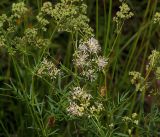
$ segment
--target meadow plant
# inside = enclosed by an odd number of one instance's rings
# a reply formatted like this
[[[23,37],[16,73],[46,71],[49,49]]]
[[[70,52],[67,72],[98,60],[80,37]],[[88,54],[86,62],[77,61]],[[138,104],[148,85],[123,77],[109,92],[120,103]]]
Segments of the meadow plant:
[[[86,115],[84,116],[91,117],[93,115],[99,114],[103,109],[103,105],[102,104],[98,102],[94,102],[94,105],[93,103],[93,99],[92,95],[88,93],[82,88],[78,87],[74,87],[73,89],[74,90],[70,92],[71,96],[69,99],[69,104],[70,104],[68,108],[67,109],[67,110],[72,117],[72,115],[75,116],[81,116]]]
[[[141,73],[134,71],[133,71],[128,74],[131,76],[132,76],[131,83],[136,86],[136,91],[144,91],[146,89],[147,85],[145,85],[145,80],[141,75]]]
[[[13,3],[12,6],[12,10],[13,16],[14,18],[18,18],[18,19],[25,15],[28,9],[27,8],[24,2],[21,2],[17,3]]]
[[[148,5],[145,11],[145,14],[141,26],[138,30],[133,30],[139,26],[133,22],[132,27],[125,21],[137,15],[136,11],[131,10],[130,5],[134,8],[133,2],[121,1],[118,12],[116,11],[112,21],[112,13],[115,9],[113,7],[118,5],[111,0],[102,2],[104,7],[104,23],[101,27],[99,20],[100,11],[99,8],[101,1],[96,0],[96,25],[89,19],[87,11],[91,11],[90,6],[94,5],[94,1],[88,1],[89,9],[84,0],[60,0],[55,2],[47,1],[43,3],[37,0],[38,10],[35,5],[31,8],[24,2],[13,3],[10,12],[0,15],[0,49],[2,61],[0,68],[0,84],[1,86],[0,103],[3,107],[2,112],[0,108],[0,136],[21,136],[25,137],[29,136],[38,137],[79,137],[83,136],[88,137],[131,137],[136,136],[149,137],[153,136],[158,137],[160,134],[160,122],[159,103],[155,102],[159,99],[160,61],[160,52],[158,50],[152,50],[151,55],[146,59],[150,49],[149,45],[154,45],[155,39],[153,42],[151,36],[160,35],[156,31],[160,22],[160,14],[156,10],[157,0],[151,5],[151,0],[147,1]],[[92,12],[90,12],[91,18],[95,16]],[[94,33],[94,26],[96,26],[96,36]],[[122,28],[126,25],[128,30]],[[109,9],[108,15],[105,13]],[[109,5],[108,9],[104,6]]]
[[[117,28],[117,30],[121,29],[121,25],[123,25],[124,21],[128,19],[129,19],[134,16],[133,12],[129,10],[131,9],[130,8],[127,3],[123,2],[122,1],[122,5],[119,7],[120,9],[121,10],[117,11],[116,15],[113,19],[114,22],[116,22]]]
[[[54,63],[53,64],[50,60],[49,62],[48,59],[44,58],[41,63],[39,67],[38,66],[37,75],[42,76],[47,76],[52,79],[54,79],[60,74],[60,70],[58,69],[57,68]]]
[[[98,42],[95,38],[91,37],[87,42],[81,42],[78,48],[75,50],[74,57],[73,61],[75,65],[79,70],[80,68],[80,74],[85,77],[89,80],[93,81],[97,79],[97,73],[102,72],[106,69],[108,62],[108,58],[107,58],[103,56],[99,55],[101,51],[101,48]]]
[[[156,23],[160,24],[160,13],[158,12],[156,12],[153,19],[153,22]]]
[[[150,86],[151,88],[153,84],[151,80],[150,81],[150,76],[152,73],[153,71],[154,75],[154,78],[152,79],[156,79],[156,76],[158,79],[158,75],[159,71],[158,73],[159,66],[160,52],[155,50],[153,50],[151,54],[148,58],[148,64],[146,66],[146,73],[144,77],[142,75],[140,72],[133,71],[128,74],[131,76],[132,76],[131,81],[132,84],[136,86],[136,91],[143,91],[143,92],[147,90]]]

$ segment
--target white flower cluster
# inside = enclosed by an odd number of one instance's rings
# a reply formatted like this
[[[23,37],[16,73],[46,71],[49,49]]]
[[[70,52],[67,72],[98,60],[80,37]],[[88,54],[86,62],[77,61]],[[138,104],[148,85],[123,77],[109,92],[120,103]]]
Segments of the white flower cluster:
[[[81,43],[77,49],[74,54],[74,58],[73,61],[76,67],[82,69],[81,75],[86,77],[92,81],[96,79],[98,70],[99,71],[103,71],[106,67],[108,63],[108,59],[104,57],[98,55],[101,50],[101,48],[98,42],[95,38],[91,37],[87,42]]]
[[[144,79],[141,75],[141,73],[134,71],[128,73],[130,74],[128,75],[132,76],[131,81],[132,84],[136,86],[136,91],[144,91],[147,87],[147,85]]]
[[[83,70],[81,73],[82,77],[83,76],[92,82],[92,81],[96,80],[98,75],[97,76],[97,71],[93,68],[88,68],[90,69]]]
[[[49,39],[44,39],[39,36],[38,35],[38,30],[35,28],[27,28],[24,33],[24,37],[22,38],[24,42],[25,40],[27,45],[29,45],[27,44],[32,45],[38,47],[38,48],[47,47],[50,43]]]
[[[18,25],[23,21],[24,17],[28,11],[27,7],[24,2],[20,2],[18,3],[13,3],[12,6],[12,14],[9,16],[5,15],[7,14],[2,14],[0,17],[0,28],[4,29],[3,30],[3,31],[0,32],[6,33],[7,31],[7,34],[15,32],[17,29],[17,25]],[[5,24],[5,30],[3,27]]]
[[[103,104],[98,102],[95,102],[95,105],[91,106],[90,109],[90,113],[92,114],[96,114],[102,111],[103,109]]]
[[[60,73],[60,70],[56,67],[54,63],[45,58],[44,58],[39,67],[37,71],[37,74],[40,76],[47,76],[51,79],[55,79]]]
[[[101,49],[100,45],[99,44],[97,39],[96,41],[96,39],[92,37],[93,38],[90,38],[86,44],[87,44],[88,48],[88,53],[89,51],[92,55],[93,52],[93,54],[97,54]]]
[[[50,24],[49,23],[48,19],[45,17],[48,15],[52,17],[53,17],[53,10],[52,3],[50,2],[46,2],[42,4],[44,5],[41,7],[41,10],[37,16],[37,19],[41,26],[43,31],[46,31],[46,25]]]
[[[15,50],[16,51],[20,51],[22,53],[26,53],[30,50],[32,50],[31,47],[36,48],[34,49],[38,48],[42,48],[47,47],[50,43],[49,39],[46,39],[38,35],[38,29],[36,28],[28,28],[24,31],[24,35],[20,37],[14,36],[16,37],[12,38],[12,44]]]
[[[106,66],[108,63],[108,59],[104,58],[106,57],[99,56],[96,61],[97,64],[100,70],[103,70]]]
[[[7,17],[8,18],[6,14],[2,14],[0,17],[0,27],[3,27],[3,24],[7,21]]]
[[[153,50],[151,54],[148,58],[148,62],[149,62],[147,66],[146,64],[146,70],[149,71],[153,70],[155,73],[156,79],[160,80],[158,79],[160,79],[160,52],[155,50]]]
[[[127,124],[129,129],[128,130],[129,135],[131,135],[132,129],[133,131],[134,126],[138,126],[139,122],[137,118],[138,114],[137,116],[137,113],[133,113],[131,117],[125,116],[122,118],[122,122],[123,121]]]
[[[17,3],[14,3],[12,4],[12,8],[13,16],[17,18],[21,18],[24,14],[25,16],[25,14],[28,10],[25,4],[23,3],[25,2],[21,2]]]
[[[127,5],[129,4],[127,4],[123,2],[122,1],[122,5],[120,7],[120,11],[117,11],[116,15],[113,19],[114,22],[116,22],[117,28],[118,33],[120,30],[120,28],[123,23],[123,21],[124,21],[131,18],[133,16],[134,16],[133,12],[130,11],[130,7]]]
[[[153,50],[152,53],[148,58],[149,63],[148,64],[146,67],[146,70],[153,69],[154,69],[158,66],[156,65],[160,65],[160,52],[155,50]]]
[[[156,12],[153,18],[153,22],[156,23],[160,24],[160,12]]]
[[[52,3],[50,2],[45,2],[42,7],[41,10],[42,13],[53,16],[53,10]]]
[[[57,30],[59,31],[63,31],[72,32],[78,31],[84,35],[88,38],[88,37],[92,36],[93,31],[91,27],[90,27],[88,23],[89,21],[88,17],[86,15],[87,7],[83,2],[82,0],[61,0],[57,4],[53,5],[51,2],[45,2],[41,8],[41,10],[37,16],[37,19],[42,28],[43,31],[46,31],[47,27],[45,27],[49,24],[50,20],[50,19],[54,20],[55,25],[57,26]]]
[[[123,2],[121,6],[120,7],[120,11],[117,12],[115,17],[113,19],[115,22],[119,22],[119,20],[125,20],[130,18],[134,15],[133,12],[131,12],[129,7],[128,4],[127,4]]]
[[[108,125],[110,126],[108,127],[113,128],[114,126],[114,124],[112,123]]]
[[[70,116],[76,116],[80,117],[81,116],[85,116],[83,115],[90,117],[92,115],[98,114],[103,110],[103,106],[102,104],[98,102],[92,103],[91,99],[94,98],[90,95],[92,94],[87,93],[83,88],[79,87],[75,87],[74,86],[73,91],[70,92],[69,105],[68,109],[67,107],[67,112],[68,112]]]
[[[30,43],[34,42],[36,38],[38,33],[36,28],[27,28],[24,33],[25,37],[29,43]]]
[[[160,77],[160,52],[155,50],[153,50],[151,54],[148,58],[148,64],[146,66],[146,72],[144,76],[139,72],[133,71],[128,74],[132,76],[131,81],[132,84],[135,85],[136,89],[136,91],[149,91],[146,89],[150,89],[148,90],[152,92],[149,92],[149,94],[155,92],[156,95],[157,93],[154,86],[152,78],[153,79],[158,79],[159,81]],[[152,73],[152,77],[151,75]],[[153,75],[154,74],[156,75]],[[154,76],[156,77],[153,77]]]
[[[5,42],[6,44],[6,40],[4,36],[2,34],[0,37],[0,47],[4,47],[6,45]]]

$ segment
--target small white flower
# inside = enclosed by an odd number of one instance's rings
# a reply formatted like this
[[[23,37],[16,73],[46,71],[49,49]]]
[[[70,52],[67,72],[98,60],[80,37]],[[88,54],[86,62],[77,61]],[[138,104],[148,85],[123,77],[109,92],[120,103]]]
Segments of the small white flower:
[[[114,126],[114,124],[112,123],[108,126],[111,128],[115,127]]]
[[[133,121],[132,120],[130,117],[126,116],[125,116],[121,119],[125,122]]]
[[[91,106],[90,108],[90,112],[93,114],[99,114],[104,108],[102,104],[103,103],[95,102],[95,105]]]
[[[156,69],[155,68],[159,62],[160,56],[160,52],[155,50],[153,50],[151,54],[148,58],[149,63],[148,64],[146,67],[146,70],[152,69]]]
[[[70,92],[70,96],[71,95],[69,100],[70,102],[70,104],[68,108],[67,107],[67,111],[68,111],[70,115],[79,116],[81,116],[87,113],[87,109],[90,105],[90,101],[92,97],[89,93],[86,92],[83,88],[79,87],[75,87],[74,86],[73,91]]]
[[[129,5],[123,2],[121,6],[120,7],[120,12],[119,10],[116,14],[116,17],[114,17],[114,21],[118,22],[120,19],[124,19],[123,20],[131,18],[134,14],[130,11],[130,7],[128,6]]]
[[[89,52],[91,53],[95,53],[95,54],[99,52],[101,49],[101,48],[98,42],[95,38],[93,38],[93,37],[89,39],[87,43]]]
[[[121,7],[120,5],[120,9],[121,10],[117,11],[116,15],[113,19],[114,22],[116,22],[116,26],[117,26],[116,31],[118,34],[121,30],[121,26],[123,23],[122,22],[126,20],[132,18],[130,17],[134,16],[133,12],[130,11],[130,7],[128,6],[129,5],[124,2],[123,1]]]
[[[67,110],[71,115],[78,116],[82,116],[84,113],[84,108],[79,106],[74,102],[70,102],[70,105],[67,109]]]
[[[61,71],[57,68],[56,67],[54,63],[45,58],[44,58],[40,65],[40,66],[37,71],[37,74],[41,76],[44,76],[42,75],[47,76],[48,76],[52,79],[56,78],[57,76],[60,72]]]
[[[90,107],[90,112],[93,114],[96,110],[95,106],[91,106],[93,107]]]
[[[133,120],[134,119],[137,117],[137,113],[133,113],[132,116]]]
[[[86,44],[80,44],[78,48],[78,51],[83,52],[87,52],[88,50],[88,48]]]
[[[87,60],[89,55],[86,53],[77,53],[76,58],[75,56],[74,62],[77,67],[82,67],[82,68],[88,64],[89,62]]]
[[[153,22],[156,23],[160,24],[160,12],[156,12],[153,19]]]
[[[108,59],[105,58],[105,57],[99,56],[101,57],[98,57],[96,62],[99,68],[100,69],[104,69],[108,63]]]
[[[4,36],[2,34],[0,37],[0,47],[4,47],[5,45],[6,40]]]
[[[131,135],[132,131],[131,129],[128,129],[128,134]]]
[[[95,103],[97,107],[97,109],[99,112],[103,110],[104,108],[102,103],[97,102]]]
[[[148,86],[144,79],[141,75],[141,73],[134,71],[128,73],[130,74],[128,75],[132,76],[131,81],[132,84],[135,85],[136,89],[136,91],[144,91]]]
[[[93,69],[89,69],[87,70],[85,72],[85,70],[81,73],[83,77],[84,76],[90,80],[93,81],[97,78],[97,74],[95,70]]]
[[[23,3],[25,2],[20,2],[18,3],[13,3],[12,6],[12,10],[14,17],[19,18],[20,18],[26,13],[28,9],[27,9],[25,4]]]
[[[43,3],[43,5],[41,9],[42,12],[48,14],[48,15],[52,15],[52,3],[50,2],[47,2]]]
[[[93,98],[91,94],[87,93],[87,91],[80,87],[74,87],[72,91],[70,92],[69,103],[70,103],[67,109],[67,112],[69,112],[69,115],[72,116],[82,116],[84,115],[89,117],[89,118],[93,115],[98,114],[103,110],[103,106],[102,103],[98,102],[96,102],[92,104],[92,98]]]
[[[36,41],[36,37],[38,33],[36,28],[27,28],[24,33],[25,36],[23,37],[29,42],[27,43],[32,43]]]
[[[137,125],[138,125],[139,121],[138,120],[134,120],[133,123]]]

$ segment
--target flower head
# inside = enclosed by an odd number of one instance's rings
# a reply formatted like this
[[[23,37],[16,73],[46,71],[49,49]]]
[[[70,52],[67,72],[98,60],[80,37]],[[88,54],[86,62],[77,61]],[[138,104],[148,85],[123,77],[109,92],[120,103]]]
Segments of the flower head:
[[[52,9],[53,11],[52,3],[50,2],[46,2],[44,3],[43,4],[43,5],[41,9],[41,13],[42,12],[45,14],[53,16],[52,15]]]
[[[97,74],[95,69],[91,68],[86,70],[85,70],[80,74],[85,77],[92,82],[93,81],[97,79]]]
[[[125,20],[130,18],[134,15],[133,12],[131,12],[129,7],[128,4],[127,4],[123,2],[121,6],[120,7],[120,12],[119,10],[116,14],[116,15],[117,16],[112,19],[116,22],[119,22],[119,20]]]
[[[70,102],[70,106],[67,108],[67,112],[72,115],[75,116],[83,116],[84,112],[84,108],[82,107],[81,107],[74,102]]]
[[[133,71],[128,74],[131,76],[132,76],[131,81],[132,84],[136,86],[136,91],[142,91],[146,90],[146,89],[148,86],[146,82],[145,83],[145,79],[141,76],[141,73],[134,71]]]
[[[57,76],[60,72],[60,70],[56,67],[54,63],[45,58],[44,58],[40,65],[40,66],[37,71],[37,74],[40,76],[48,76],[52,79],[56,78]]]
[[[155,69],[158,64],[159,64],[160,56],[160,52],[155,50],[153,50],[152,53],[148,58],[149,63],[148,64],[146,67],[146,70],[153,69]]]
[[[75,56],[74,60],[73,60],[75,65],[78,67],[82,67],[83,69],[87,64],[88,66],[89,61],[88,63],[88,56],[90,56],[86,53],[78,52],[79,53],[75,53],[74,56]]]
[[[87,93],[83,88],[79,87],[74,87],[72,91],[70,93],[70,100],[69,98],[70,104],[68,108],[67,107],[67,111],[68,111],[70,115],[79,116],[86,115],[84,114],[88,112],[86,112],[88,107],[90,106],[90,101],[92,97],[91,94]]]
[[[102,70],[106,67],[108,63],[108,59],[104,58],[106,57],[99,56],[96,61],[97,64],[100,70]]]
[[[153,22],[156,23],[160,24],[160,12],[156,12],[153,19]]]
[[[83,43],[79,45],[78,50],[80,52],[85,52],[85,54],[88,50],[88,48],[86,44],[84,43]]]
[[[105,67],[106,67],[108,63],[108,59],[102,56],[99,56],[101,49],[100,45],[99,44],[98,40],[97,40],[93,37],[92,37],[86,41],[83,42],[81,41],[79,46],[77,48],[74,54],[74,58],[73,61],[76,66],[76,67],[80,68],[80,75],[86,78],[92,82],[93,81],[97,79],[98,73],[99,71],[103,71]]]
[[[78,117],[82,116],[86,116],[90,117],[92,115],[98,114],[103,110],[103,106],[102,103],[96,101],[92,102],[92,97],[93,99],[92,95],[87,92],[87,91],[80,87],[74,87],[72,91],[70,91],[69,104],[68,108],[67,106],[67,111],[70,116],[78,116]]]
[[[0,37],[0,47],[4,47],[6,45],[5,42],[6,44],[6,40],[4,36],[2,34]]]
[[[116,27],[117,25],[116,31],[119,32],[120,32],[121,28],[122,24],[123,26],[123,21],[124,21],[131,18],[134,14],[132,14],[134,13],[130,11],[130,7],[128,6],[129,5],[123,2],[122,3],[121,7],[120,5],[120,9],[121,10],[117,11],[116,15],[113,19],[114,22],[116,22]]]
[[[87,43],[88,47],[88,51],[91,53],[95,53],[95,54],[99,52],[101,49],[101,48],[98,42],[95,38],[94,39],[93,37],[89,39]]]
[[[13,16],[17,18],[21,18],[28,10],[25,4],[23,3],[25,2],[20,2],[18,3],[14,3],[12,4],[12,8]]]

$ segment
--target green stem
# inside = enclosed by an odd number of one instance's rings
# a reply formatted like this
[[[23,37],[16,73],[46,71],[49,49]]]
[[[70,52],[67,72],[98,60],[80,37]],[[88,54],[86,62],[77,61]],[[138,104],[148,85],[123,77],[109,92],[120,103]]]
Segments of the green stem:
[[[99,15],[98,9],[99,9],[98,5],[99,7],[98,0],[96,0],[96,36],[97,40],[98,38],[99,33],[98,35],[99,31],[98,33],[99,30],[99,23],[98,25],[99,21],[98,23],[99,19],[98,17]]]
[[[107,28],[104,29],[107,29],[107,34],[105,40],[105,45],[103,54],[106,55],[107,55],[107,48],[109,44],[109,37],[111,25],[112,11],[112,0],[110,0],[109,3],[109,8],[108,19]]]

